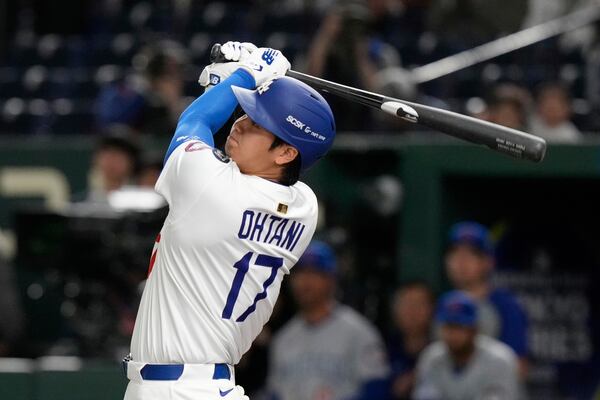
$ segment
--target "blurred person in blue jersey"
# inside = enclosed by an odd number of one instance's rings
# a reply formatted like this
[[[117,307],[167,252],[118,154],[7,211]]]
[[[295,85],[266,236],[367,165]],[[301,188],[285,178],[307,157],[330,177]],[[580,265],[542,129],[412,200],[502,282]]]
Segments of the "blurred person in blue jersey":
[[[441,297],[435,318],[441,327],[441,340],[434,342],[425,349],[419,359],[417,369],[416,387],[413,393],[413,399],[418,400],[518,400],[522,395],[518,374],[518,365],[515,353],[506,345],[488,336],[479,334],[478,322],[480,317],[478,307],[474,299],[463,291],[452,291]]]
[[[298,314],[274,336],[271,352],[268,381],[268,391],[272,400],[318,400],[381,399],[385,397],[388,368],[382,339],[374,326],[364,317],[349,307],[340,304],[335,300],[336,278],[336,259],[332,249],[325,242],[313,241],[295,266],[291,276],[291,289],[299,310]]]
[[[527,317],[524,310],[514,295],[507,290],[494,287],[491,279],[495,264],[495,251],[489,230],[484,226],[474,221],[463,221],[451,226],[448,237],[448,247],[445,257],[446,270],[448,277],[455,288],[467,292],[476,302],[479,315],[478,324],[480,333],[499,339],[513,349],[519,358],[521,377],[525,377],[527,373],[527,356],[528,352],[527,339]]]

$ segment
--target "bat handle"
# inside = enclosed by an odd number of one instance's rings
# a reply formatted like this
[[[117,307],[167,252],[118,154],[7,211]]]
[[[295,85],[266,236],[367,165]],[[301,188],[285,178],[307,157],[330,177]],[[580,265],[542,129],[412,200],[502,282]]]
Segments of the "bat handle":
[[[212,46],[210,54],[210,62],[215,63],[219,63],[228,62],[227,58],[226,60],[225,58],[221,52],[221,44],[217,43],[216,43]]]

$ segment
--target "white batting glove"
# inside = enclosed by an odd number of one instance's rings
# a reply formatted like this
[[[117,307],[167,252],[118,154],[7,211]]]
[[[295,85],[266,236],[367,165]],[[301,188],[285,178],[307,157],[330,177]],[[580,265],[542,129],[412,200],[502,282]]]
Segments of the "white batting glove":
[[[201,86],[205,87],[205,92],[211,89],[222,81],[226,79],[235,71],[240,68],[240,62],[226,62],[224,63],[213,63],[205,67],[199,77],[198,82]]]
[[[229,61],[243,61],[247,59],[257,48],[253,43],[247,42],[239,42],[229,41],[221,46],[220,50],[225,59]]]
[[[220,46],[220,50],[221,54],[228,62],[213,63],[205,67],[200,76],[198,81],[201,86],[205,87],[206,92],[216,85],[227,78],[240,67],[239,61],[243,61],[248,59],[253,51],[254,51],[258,48],[253,43],[245,42],[230,41]]]
[[[258,48],[246,59],[240,62],[240,67],[245,69],[247,71],[254,77],[256,83],[256,87],[260,86],[265,82],[284,75],[291,67],[290,63],[284,55],[278,50],[270,48]]]

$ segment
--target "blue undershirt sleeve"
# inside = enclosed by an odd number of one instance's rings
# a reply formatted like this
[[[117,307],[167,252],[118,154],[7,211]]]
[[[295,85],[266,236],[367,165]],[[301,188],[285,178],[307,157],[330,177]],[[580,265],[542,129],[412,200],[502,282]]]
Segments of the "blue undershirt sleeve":
[[[238,103],[230,86],[236,86],[249,89],[255,88],[255,81],[251,74],[242,69],[238,69],[228,78],[198,98],[191,104],[186,109],[180,116],[176,130],[166,153],[164,160],[165,163],[174,150],[181,144],[189,140],[200,140],[209,145],[214,146],[213,136],[225,123],[234,111]]]

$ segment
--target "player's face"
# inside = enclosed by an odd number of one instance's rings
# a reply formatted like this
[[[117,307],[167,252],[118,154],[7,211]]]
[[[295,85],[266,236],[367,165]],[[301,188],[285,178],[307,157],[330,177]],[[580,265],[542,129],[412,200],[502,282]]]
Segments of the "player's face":
[[[246,174],[262,176],[269,176],[273,174],[273,171],[279,171],[282,165],[292,160],[296,155],[298,151],[291,146],[286,145],[271,149],[271,146],[275,139],[274,135],[251,120],[246,114],[235,121],[225,144],[225,151],[236,163],[242,172]]]
[[[394,306],[394,322],[399,329],[404,332],[422,332],[428,330],[430,325],[433,313],[433,303],[430,294],[425,288],[416,286],[403,289],[398,294]]]
[[[459,355],[463,355],[471,350],[474,344],[474,341],[476,334],[475,328],[452,324],[444,324],[441,328],[441,338],[448,348],[451,354]]]
[[[459,244],[450,249],[446,256],[446,266],[449,279],[453,283],[456,288],[462,289],[466,289],[487,279],[489,273],[492,267],[492,262],[490,257],[480,253],[468,245],[463,244]]]
[[[96,154],[94,161],[94,166],[101,175],[106,185],[124,184],[131,176],[133,169],[133,162],[127,154],[120,150],[108,148],[100,151]],[[107,189],[112,190],[117,189],[117,187],[108,187]]]
[[[297,304],[300,309],[310,309],[326,302],[330,301],[334,288],[334,282],[332,277],[328,275],[310,268],[296,269],[292,274],[290,282],[294,298]]]

